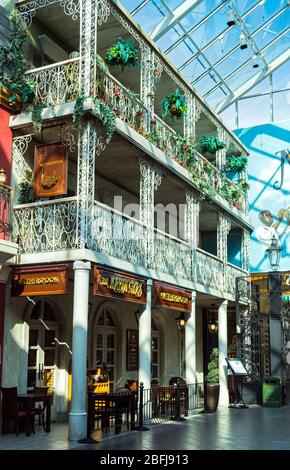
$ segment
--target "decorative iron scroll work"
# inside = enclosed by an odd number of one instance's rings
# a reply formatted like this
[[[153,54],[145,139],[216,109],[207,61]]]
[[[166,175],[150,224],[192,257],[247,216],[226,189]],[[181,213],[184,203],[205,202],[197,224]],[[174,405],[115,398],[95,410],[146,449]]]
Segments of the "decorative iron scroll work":
[[[67,126],[60,126],[58,132],[59,137],[61,142],[68,148],[71,153],[74,153],[76,149],[77,141],[77,135],[75,127],[71,125]]]
[[[236,318],[237,324],[240,329],[240,333],[237,337],[237,342],[238,354],[241,358],[249,374],[247,380],[251,382],[256,382],[260,380],[261,354],[261,347],[259,323],[260,305],[260,299],[259,286],[251,284],[250,277],[244,277],[238,277],[236,281]]]
[[[146,254],[147,266],[150,267],[153,265],[154,253],[154,191],[160,186],[162,179],[162,175],[154,165],[148,161],[140,158],[139,160],[140,168],[140,220],[145,226],[147,231],[147,235],[144,240],[144,249]]]
[[[242,265],[242,269],[249,273],[250,269],[250,234],[248,230],[244,229],[242,231],[242,238],[241,253]]]
[[[208,288],[213,288],[220,291],[223,291],[224,284],[223,279],[223,263],[219,260],[208,255],[202,252],[197,249],[196,257],[197,263],[196,278],[196,282]]]
[[[21,5],[21,4],[17,6],[17,16],[23,19],[27,26],[30,27],[32,20],[35,15],[37,10],[44,7],[57,3],[59,3],[62,8],[63,6],[64,13],[69,16],[71,16],[74,21],[78,19],[80,14],[80,10],[81,2],[80,0],[34,0],[34,1]]]
[[[16,174],[18,178],[23,180],[27,180],[27,173],[31,172],[31,169],[25,160],[24,156],[27,151],[29,143],[32,141],[33,135],[29,134],[24,136],[14,137],[12,145],[12,160],[13,170]]]
[[[83,5],[81,18],[80,35],[80,62],[79,87],[81,95],[85,97],[96,96],[96,81],[97,67],[96,63],[97,45],[97,11],[96,0],[83,0]]]
[[[199,218],[200,204],[196,194],[192,192],[186,191],[185,195],[186,197],[185,220],[185,238],[191,247],[192,253],[191,268],[191,272],[193,280],[196,280],[196,265],[197,267],[196,258],[196,249],[198,245],[198,236]]]
[[[217,237],[217,257],[221,259],[224,263],[227,263],[227,240],[228,234],[231,228],[231,223],[230,221],[223,213],[219,212],[218,215]]]

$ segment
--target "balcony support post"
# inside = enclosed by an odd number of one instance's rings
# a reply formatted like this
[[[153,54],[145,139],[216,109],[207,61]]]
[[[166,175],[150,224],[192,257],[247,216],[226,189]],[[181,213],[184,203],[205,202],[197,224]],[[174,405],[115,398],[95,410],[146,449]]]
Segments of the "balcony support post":
[[[84,97],[95,96],[96,94],[96,73],[97,37],[97,32],[98,0],[83,0],[81,9],[80,10],[80,62],[79,85],[80,95]]]
[[[154,193],[158,188],[162,180],[162,176],[158,169],[154,165],[148,161],[140,158],[140,220],[146,227],[146,234],[144,238],[144,244],[145,260],[147,267],[151,268],[153,266],[154,258]]]
[[[229,397],[227,379],[227,373],[228,369],[226,361],[228,345],[227,334],[227,308],[228,302],[227,300],[223,300],[220,305],[218,311],[218,339],[219,361],[219,378],[220,390],[219,405],[226,406],[229,404]]]
[[[231,228],[231,222],[223,213],[219,212],[218,215],[217,238],[217,257],[221,259],[223,263],[223,286],[226,291],[226,287],[227,288],[226,284],[227,284],[226,280],[227,278],[226,273],[228,257],[228,251],[227,247],[228,239],[228,235]]]
[[[196,382],[196,293],[194,290],[192,293],[192,303],[190,316],[187,321],[185,325],[185,349],[186,383],[188,384],[192,384]]]
[[[186,197],[185,220],[185,239],[190,245],[192,250],[192,254],[191,258],[192,262],[191,271],[192,280],[196,281],[197,274],[196,270],[197,268],[196,249],[198,245],[199,222],[199,218],[200,204],[196,194],[192,192],[186,191]]]
[[[250,249],[250,235],[248,230],[244,229],[242,231],[242,236],[241,253],[242,265],[242,269],[248,272],[250,271],[250,253],[249,255]]]

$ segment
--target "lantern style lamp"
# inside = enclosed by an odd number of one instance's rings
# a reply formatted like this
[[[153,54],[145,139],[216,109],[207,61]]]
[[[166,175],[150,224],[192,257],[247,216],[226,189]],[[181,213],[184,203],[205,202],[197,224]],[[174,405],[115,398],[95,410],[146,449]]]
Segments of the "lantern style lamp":
[[[7,177],[6,173],[3,167],[2,169],[1,167],[0,172],[0,185],[6,185]]]
[[[277,239],[273,236],[270,247],[266,250],[266,251],[268,255],[270,264],[273,271],[275,271],[278,269],[280,262],[281,252],[282,250],[279,244]]]
[[[179,316],[176,318],[175,319],[176,325],[179,331],[183,330],[183,329],[185,325],[185,317],[184,312],[181,312]]]
[[[215,306],[216,305],[212,304],[210,309],[209,310],[208,330],[211,335],[217,334],[218,330],[218,322],[214,315],[215,311]]]

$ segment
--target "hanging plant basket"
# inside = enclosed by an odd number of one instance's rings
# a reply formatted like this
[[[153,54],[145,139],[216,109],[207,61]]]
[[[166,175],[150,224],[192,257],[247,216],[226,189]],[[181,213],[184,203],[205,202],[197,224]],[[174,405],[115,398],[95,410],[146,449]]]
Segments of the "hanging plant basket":
[[[200,144],[202,152],[208,153],[211,154],[215,154],[216,152],[217,151],[222,149],[226,147],[226,144],[222,141],[216,136],[203,136],[202,138],[201,136]]]
[[[245,157],[241,157],[232,155],[230,156],[228,156],[227,161],[225,166],[225,170],[226,172],[233,171],[239,173],[240,173],[245,170],[246,167],[248,162],[248,158],[244,156]]]
[[[165,119],[168,114],[169,113],[170,113],[172,118],[172,122],[175,122],[176,119],[181,119],[186,111],[187,111],[187,106],[186,99],[184,94],[181,95],[178,89],[179,88],[177,88],[174,93],[169,93],[162,102],[163,118]]]
[[[125,67],[136,66],[139,64],[138,53],[139,55],[139,49],[135,45],[133,41],[126,42],[120,37],[117,42],[107,50],[105,61],[108,65],[121,65],[123,71]]]

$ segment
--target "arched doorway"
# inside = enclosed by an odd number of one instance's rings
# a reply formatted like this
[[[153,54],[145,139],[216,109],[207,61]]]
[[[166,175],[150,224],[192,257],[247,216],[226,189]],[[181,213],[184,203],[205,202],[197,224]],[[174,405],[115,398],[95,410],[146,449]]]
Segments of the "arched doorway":
[[[59,360],[58,356],[57,339],[59,335],[59,325],[56,313],[49,301],[42,299],[35,304],[27,320],[29,327],[28,362],[27,385],[27,389],[32,391],[34,386],[48,386],[48,392],[53,393],[55,388],[56,380],[56,374]]]
[[[112,311],[108,307],[103,307],[97,316],[94,343],[94,365],[96,368],[105,366],[110,378],[111,387],[113,390],[116,380],[116,370],[117,334],[117,325]]]

